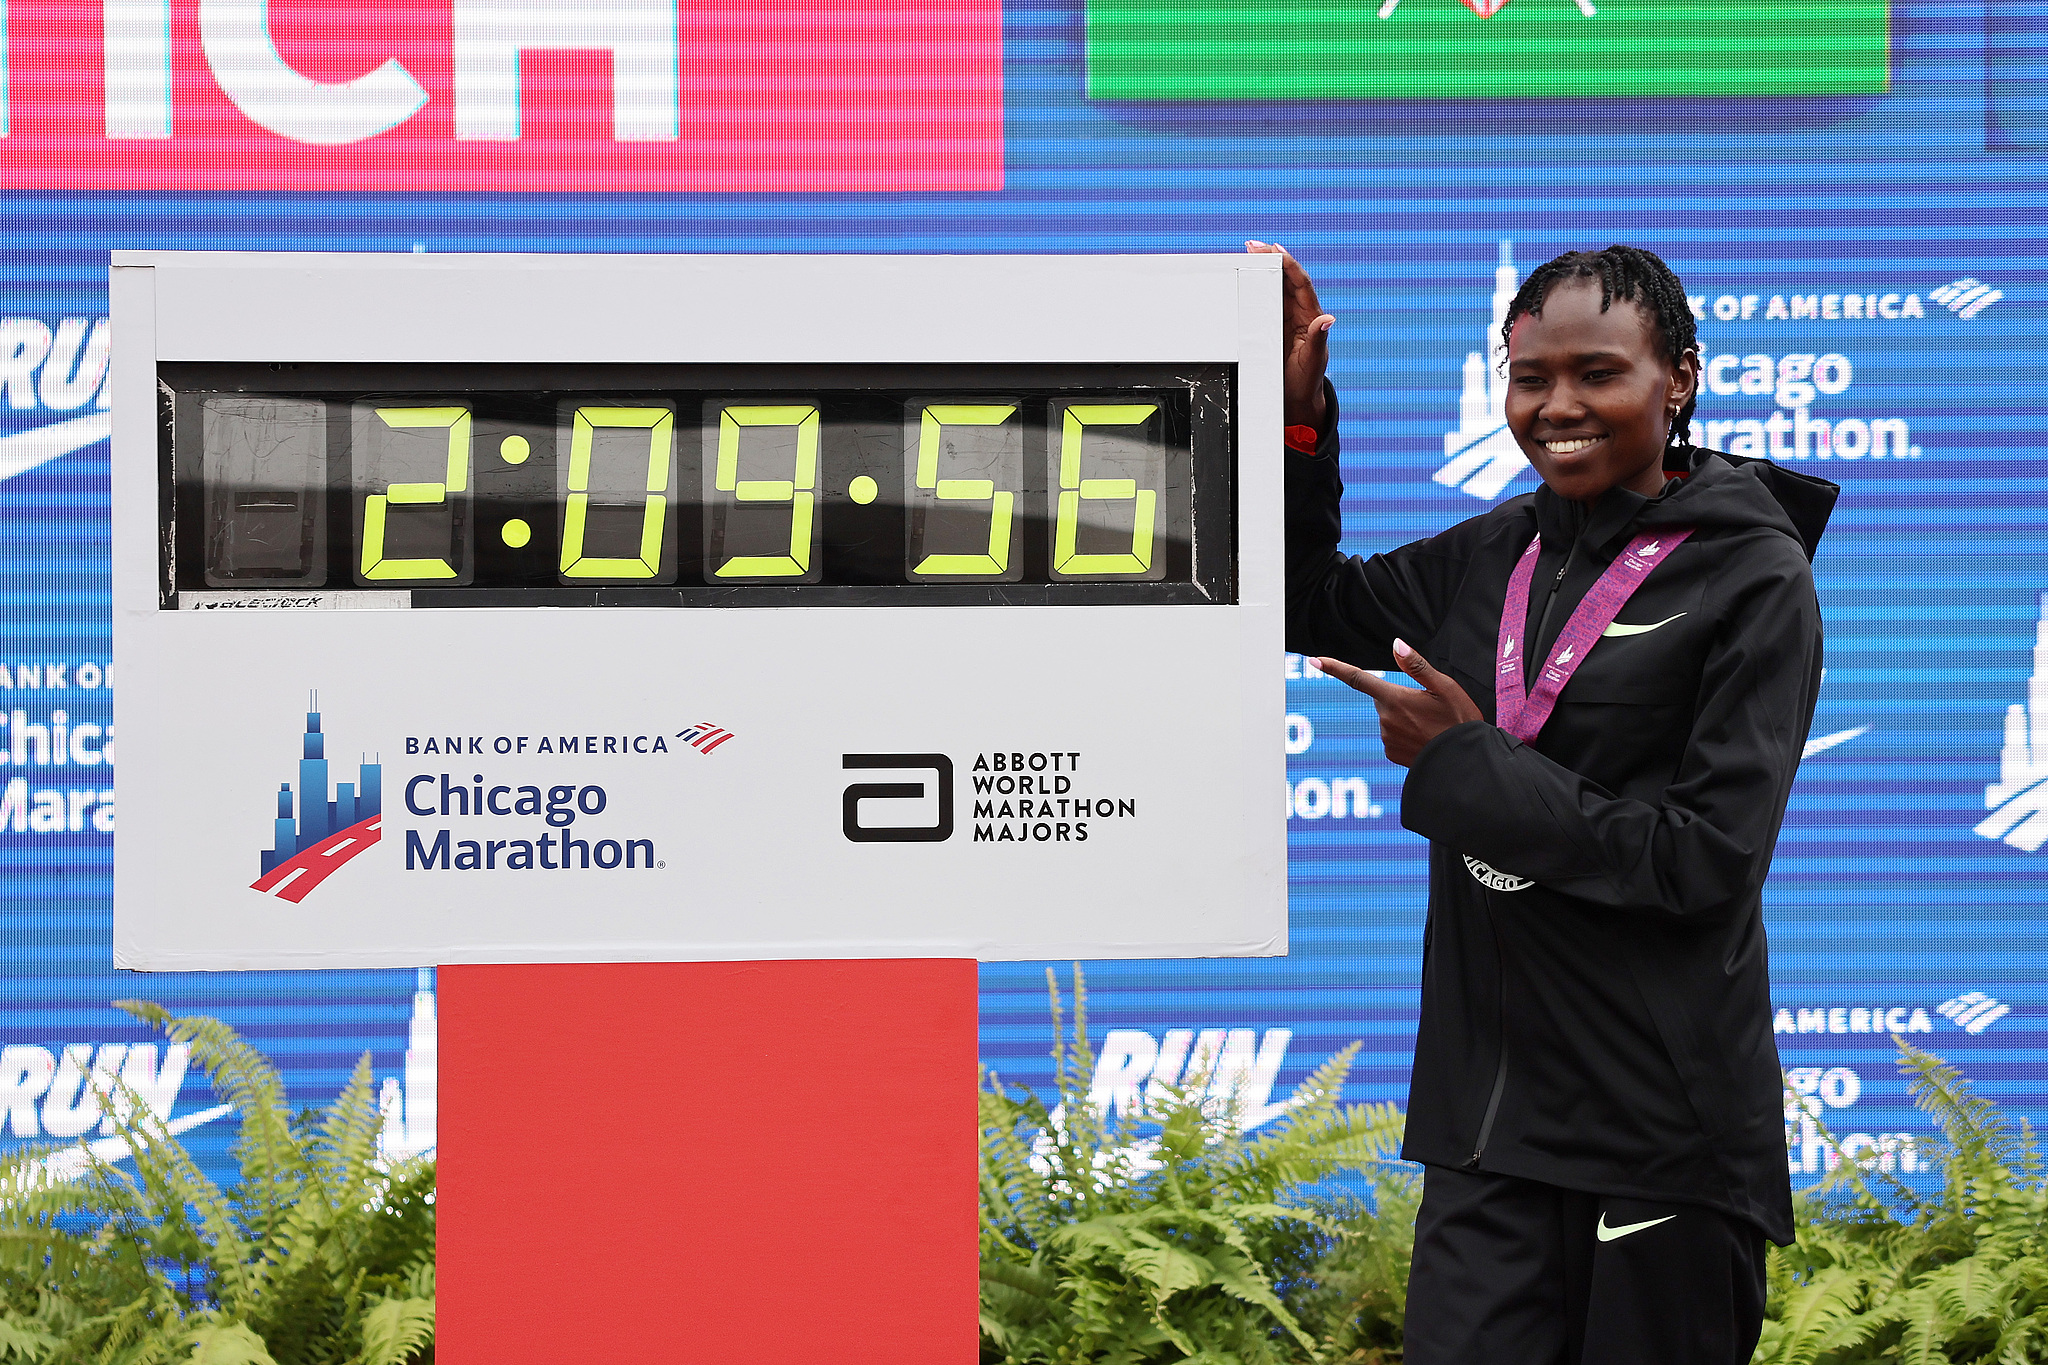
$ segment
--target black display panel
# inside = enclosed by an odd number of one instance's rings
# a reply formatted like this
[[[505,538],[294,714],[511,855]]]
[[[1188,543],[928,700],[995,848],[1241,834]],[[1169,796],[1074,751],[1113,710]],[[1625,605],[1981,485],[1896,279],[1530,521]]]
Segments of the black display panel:
[[[629,606],[1212,603],[1235,601],[1234,366],[628,366],[217,364],[167,363],[158,368],[164,394],[164,606],[185,592],[345,589],[409,593],[411,606]]]

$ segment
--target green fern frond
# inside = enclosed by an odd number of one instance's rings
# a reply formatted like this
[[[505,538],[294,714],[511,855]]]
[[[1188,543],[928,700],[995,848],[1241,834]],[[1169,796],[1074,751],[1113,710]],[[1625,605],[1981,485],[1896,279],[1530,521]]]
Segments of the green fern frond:
[[[311,1146],[326,1183],[337,1199],[354,1199],[374,1178],[383,1119],[377,1104],[371,1056],[366,1050],[358,1060],[343,1090],[325,1111],[318,1126],[319,1137]]]
[[[222,1293],[253,1297],[261,1292],[263,1273],[239,1215],[227,1197],[201,1169],[181,1142],[170,1135],[153,1111],[137,1103],[125,1117],[115,1112],[116,1134],[127,1141],[147,1208],[177,1211],[172,1216],[181,1219],[186,1206],[198,1211],[202,1231],[213,1249],[212,1259],[222,1269]],[[124,1179],[110,1164],[94,1160],[93,1171],[108,1188]]]
[[[2018,1318],[2006,1324],[1992,1350],[1991,1358],[1999,1365],[2035,1365],[2048,1356],[2048,1310],[2038,1310],[2023,1318]]]
[[[218,1097],[234,1105],[241,1122],[233,1150],[243,1174],[243,1189],[251,1204],[256,1237],[267,1240],[287,1212],[303,1180],[312,1175],[293,1133],[282,1079],[266,1057],[221,1021],[205,1016],[177,1017],[150,1001],[114,1001],[115,1006],[162,1031],[171,1041],[189,1044],[192,1060],[209,1076]]]
[[[2013,1268],[1988,1255],[1981,1253],[1934,1272],[1926,1281],[1937,1296],[1947,1317],[1958,1322],[1984,1318],[1994,1314],[2009,1295],[2016,1278]]]
[[[1856,1315],[1863,1305],[1865,1288],[1861,1275],[1832,1269],[1818,1273],[1810,1283],[1794,1289],[1778,1312],[1772,1315],[1779,1327],[1772,1355],[1758,1359],[1772,1365],[1813,1365],[1839,1326]]]
[[[1945,1348],[1949,1337],[1949,1325],[1938,1295],[1931,1288],[1923,1286],[1905,1293],[1890,1314],[1905,1327],[1899,1345],[1899,1359],[1906,1365],[1950,1365],[1950,1359]]]
[[[59,1338],[30,1321],[24,1321],[10,1315],[0,1318],[0,1360],[19,1359],[25,1362],[41,1362],[59,1343]]]
[[[401,1365],[415,1356],[434,1338],[435,1306],[431,1299],[410,1298],[388,1299],[378,1300],[362,1317],[363,1351],[352,1360],[351,1365]]]
[[[1914,1103],[1938,1123],[1956,1159],[1970,1167],[1991,1164],[2009,1167],[2022,1156],[2022,1145],[1993,1102],[1975,1094],[1972,1086],[1956,1067],[1894,1035],[1894,1041],[1901,1054],[1900,1070],[1906,1075]]]
[[[189,1334],[192,1365],[277,1365],[262,1339],[242,1323],[233,1321],[221,1322],[205,1322]]]

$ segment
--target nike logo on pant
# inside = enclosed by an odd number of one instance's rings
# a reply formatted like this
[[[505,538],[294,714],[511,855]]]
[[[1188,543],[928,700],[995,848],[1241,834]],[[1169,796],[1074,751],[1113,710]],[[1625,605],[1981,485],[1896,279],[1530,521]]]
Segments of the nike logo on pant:
[[[1602,633],[1603,637],[1623,637],[1648,633],[1681,617],[1687,613],[1682,612],[1655,623],[1639,625],[1612,623],[1605,628]]]
[[[1639,1231],[1674,1219],[1677,1215],[1668,1215],[1660,1218],[1614,1227],[1607,1225],[1604,1210],[1599,1218],[1596,1233],[1598,1240],[1602,1242],[1614,1241]]]

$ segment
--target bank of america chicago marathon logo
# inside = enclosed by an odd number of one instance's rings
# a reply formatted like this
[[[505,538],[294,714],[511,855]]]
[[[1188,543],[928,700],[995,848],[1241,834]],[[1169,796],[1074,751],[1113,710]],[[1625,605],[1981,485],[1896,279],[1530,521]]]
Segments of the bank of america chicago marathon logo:
[[[1694,443],[1740,455],[1767,457],[1777,461],[1918,459],[1921,453],[1904,418],[1843,415],[1831,403],[1851,389],[1855,375],[1854,361],[1841,353],[1746,353],[1705,351],[1701,415],[1696,415],[1691,435]],[[1431,477],[1437,484],[1489,502],[1501,496],[1530,466],[1505,424],[1505,350],[1499,331],[1520,282],[1511,240],[1501,240],[1489,321],[1478,350],[1468,352],[1463,364],[1457,426],[1444,434],[1444,464]],[[1693,295],[1687,301],[1699,322],[1822,323],[1844,321],[1883,323],[1926,318],[1928,299],[1963,319],[1975,318],[2003,296],[2002,291],[1966,276],[1923,295],[1908,291]],[[1763,417],[1711,415],[1722,406],[1739,410],[1744,402],[1771,404]],[[1830,411],[1816,417],[1825,400]]]
[[[330,786],[322,716],[315,693],[306,712],[296,790],[287,779],[278,788],[272,848],[260,852],[260,875],[250,888],[297,904],[337,870],[382,839],[382,764],[366,756],[357,769],[357,781]],[[469,786],[442,774],[430,799],[439,801],[438,814],[538,815],[560,830],[561,864],[548,860],[556,847],[555,834],[543,833],[540,840],[452,841],[444,829],[431,845],[407,830],[407,865],[449,869],[496,868],[496,852],[507,850],[507,870],[531,869],[537,851],[542,868],[568,868],[572,841],[587,867],[594,856],[599,867],[657,865],[651,840],[599,841],[596,850],[565,832],[578,816],[602,813],[607,799],[602,788],[589,785],[551,787],[544,798],[538,786],[518,787],[518,803],[498,809],[497,795],[515,793],[511,786]],[[527,737],[447,736],[409,739],[408,753],[433,755],[526,753],[649,754],[672,752],[664,736],[544,736],[530,746]],[[708,756],[736,737],[730,729],[701,720],[676,733],[677,749]],[[437,809],[416,807],[415,788],[436,784],[433,775],[416,776],[406,785],[405,804],[413,814],[430,815]],[[630,854],[645,849],[644,860]]]

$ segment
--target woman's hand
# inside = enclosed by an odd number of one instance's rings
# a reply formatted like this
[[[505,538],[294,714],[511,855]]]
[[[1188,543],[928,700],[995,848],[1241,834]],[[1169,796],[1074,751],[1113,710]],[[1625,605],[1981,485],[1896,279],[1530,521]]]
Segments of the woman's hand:
[[[1421,690],[1400,686],[1340,660],[1319,657],[1315,662],[1320,669],[1373,699],[1378,709],[1382,739],[1389,761],[1404,768],[1410,766],[1421,749],[1442,732],[1458,724],[1483,719],[1481,712],[1460,685],[1430,664],[1398,638],[1393,644],[1395,657],[1402,670],[1420,685]]]
[[[1326,409],[1324,381],[1328,358],[1327,336],[1335,317],[1322,311],[1311,279],[1283,246],[1253,240],[1246,243],[1248,253],[1281,255],[1283,263],[1283,301],[1284,419],[1287,425],[1306,425],[1322,431]]]

